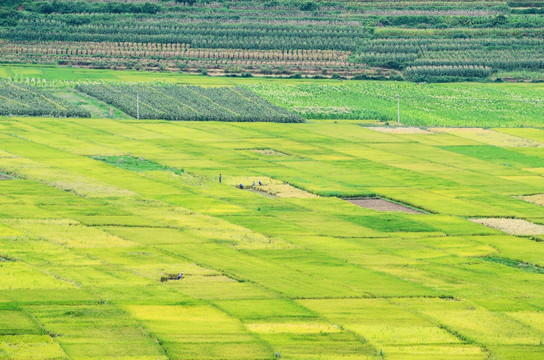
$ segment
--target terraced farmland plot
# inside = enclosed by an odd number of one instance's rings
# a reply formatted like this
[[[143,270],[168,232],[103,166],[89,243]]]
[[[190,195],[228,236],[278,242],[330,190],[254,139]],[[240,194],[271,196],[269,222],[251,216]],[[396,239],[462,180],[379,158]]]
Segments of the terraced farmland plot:
[[[206,88],[195,86],[155,85],[127,84],[77,84],[76,89],[121,109],[128,114],[145,119],[185,120],[248,121],[291,122],[304,122],[301,117],[272,104],[243,87],[214,87]]]
[[[11,0],[0,3],[3,17],[0,27],[0,61],[9,63],[56,64],[84,67],[164,71],[204,72],[239,76],[264,75],[304,75],[316,78],[343,76],[376,79],[404,79],[418,82],[510,79],[523,80],[542,80],[544,67],[542,1],[465,0],[391,1],[365,1],[291,2],[271,3],[267,1],[246,1],[232,0],[227,3],[199,2],[123,0],[69,2],[65,1],[29,2],[19,9],[19,2]]]
[[[492,220],[506,217],[506,223],[544,225],[544,210],[538,200],[543,188],[544,143],[539,129],[437,130],[384,132],[352,123],[312,122],[304,124],[177,122],[94,119],[0,118],[0,190],[0,359],[148,360],[201,359],[515,359],[535,360],[543,357],[544,321],[544,236],[536,234],[511,235],[503,226],[484,226]],[[372,196],[410,205],[421,213],[391,212],[358,206],[338,197],[353,198]]]
[[[448,146],[474,145],[480,143],[507,148],[514,147],[530,152],[532,147],[538,147],[541,142],[532,140],[539,135],[534,131],[521,137],[501,131],[491,131],[482,127],[514,127],[516,131],[523,131],[522,127],[541,127],[544,120],[542,113],[543,84],[539,83],[475,83],[419,84],[396,81],[378,81],[294,78],[286,79],[206,76],[190,74],[156,73],[143,73],[135,71],[118,71],[36,66],[30,67],[1,65],[0,78],[6,79],[11,86],[23,87],[42,95],[41,103],[31,108],[33,112],[64,116],[62,111],[49,111],[52,103],[43,101],[49,98],[69,109],[71,114],[98,119],[108,117],[123,119],[137,118],[139,102],[140,118],[171,120],[211,120],[235,122],[300,122],[311,119],[364,121],[385,135],[374,134],[375,142],[389,142],[389,133],[423,133],[431,131],[414,126],[442,126],[432,130],[465,138],[463,143],[457,137],[450,143],[443,137],[437,145]],[[272,143],[262,143],[251,148],[244,146],[240,150],[271,150],[270,156],[282,156]],[[397,102],[400,97],[401,128],[386,126],[397,121]],[[474,132],[478,132],[478,141],[471,140]],[[332,154],[323,154],[323,159],[331,159]],[[393,141],[410,142],[408,138]],[[450,128],[458,125],[465,128]]]
[[[400,97],[400,117],[402,125],[425,126],[496,127],[514,127],[531,126],[540,127],[543,119],[542,112],[542,96],[544,88],[538,84],[473,84],[468,88],[465,83],[445,84],[421,84],[397,82],[377,82],[347,82],[342,84],[310,83],[291,84],[288,86],[270,83],[248,84],[247,87],[268,100],[308,119],[365,119],[397,122],[397,97]],[[480,137],[481,142],[489,142],[484,138]],[[511,146],[503,141],[502,146]],[[403,129],[402,131],[415,131],[412,129]]]
[[[70,104],[61,99],[57,98],[46,91],[41,90],[35,86],[31,86],[20,83],[6,82],[0,82],[0,115],[52,116],[73,117],[90,117],[90,114],[86,111]]]

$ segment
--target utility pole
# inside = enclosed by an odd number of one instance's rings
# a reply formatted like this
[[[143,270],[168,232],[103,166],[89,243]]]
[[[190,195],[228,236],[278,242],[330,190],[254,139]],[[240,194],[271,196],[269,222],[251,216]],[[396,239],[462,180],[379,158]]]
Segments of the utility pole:
[[[398,125],[400,125],[400,94],[397,95],[398,105],[397,103],[398,107],[397,111],[398,117]]]
[[[140,117],[140,113],[139,98],[139,92],[137,92],[137,118],[139,121]]]

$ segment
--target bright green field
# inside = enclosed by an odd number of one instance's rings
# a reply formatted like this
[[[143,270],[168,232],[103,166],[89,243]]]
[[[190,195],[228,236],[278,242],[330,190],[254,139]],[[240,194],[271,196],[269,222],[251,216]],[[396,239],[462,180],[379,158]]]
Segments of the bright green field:
[[[418,84],[407,82],[379,81],[352,81],[301,79],[245,78],[213,77],[186,74],[82,69],[40,66],[0,65],[0,79],[13,79],[32,83],[43,80],[39,85],[59,97],[90,112],[93,117],[108,117],[110,105],[73,89],[81,81],[176,83],[180,85],[195,85],[207,87],[243,85],[275,104],[297,113],[308,119],[366,120],[387,122],[394,125],[397,121],[397,100],[400,96],[400,116],[402,124],[414,126],[506,127],[544,127],[544,83],[466,83]],[[119,109],[114,108],[115,118],[131,118]]]
[[[513,217],[544,224],[543,207],[517,197],[544,193],[544,131],[539,129],[458,130],[441,129],[420,133],[388,133],[362,127],[356,121],[295,124],[138,121],[93,119],[0,118],[0,176],[0,232],[0,359],[147,360],[188,359],[449,359],[544,359],[544,235],[514,236],[467,220],[473,217]],[[423,214],[380,212],[362,208],[330,195],[358,196],[376,194],[426,210]],[[237,189],[239,182],[249,186],[253,180],[264,182],[259,191]],[[162,276],[185,274],[182,280],[161,281]]]
[[[339,84],[302,83],[298,84],[248,84],[248,87],[272,102],[281,105],[310,119],[377,119],[396,123],[398,119],[398,96],[400,96],[400,115],[401,123],[414,126],[511,127],[533,126],[540,127],[544,126],[544,84],[507,84],[503,83],[477,84],[472,83],[420,84],[401,82],[346,82]]]
[[[218,77],[206,76],[191,74],[164,72],[129,71],[109,70],[103,70],[36,65],[12,65],[0,64],[0,78],[44,79],[50,82],[65,82],[85,80],[98,81],[110,81],[143,82],[159,81],[202,86],[219,86],[245,84],[249,83],[276,82],[279,79],[267,78],[252,78]],[[279,81],[286,81],[292,83],[302,83],[300,82],[313,83],[317,82],[324,83],[340,83],[340,80],[290,79],[282,79]]]

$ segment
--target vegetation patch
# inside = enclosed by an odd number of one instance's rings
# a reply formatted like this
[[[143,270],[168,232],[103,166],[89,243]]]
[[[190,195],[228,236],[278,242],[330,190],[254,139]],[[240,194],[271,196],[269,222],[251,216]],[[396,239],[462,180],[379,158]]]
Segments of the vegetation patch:
[[[483,145],[465,145],[463,146],[447,146],[445,149],[461,154],[477,158],[483,160],[506,166],[512,166],[521,168],[542,167],[542,158],[538,156],[533,156],[495,146]]]
[[[261,334],[278,334],[282,333],[297,334],[313,334],[336,333],[341,331],[340,327],[332,324],[312,322],[305,322],[301,321],[299,322],[286,322],[268,323],[264,322],[254,323],[250,323],[246,325],[251,331]]]
[[[508,84],[443,84],[420,84],[393,82],[378,82],[362,81],[358,82],[333,83],[313,82],[281,84],[280,82],[254,83],[245,86],[273,103],[299,114],[307,119],[349,119],[356,120],[369,119],[392,123],[398,120],[397,107],[400,95],[400,121],[404,126],[426,127],[430,126],[491,127],[541,126],[542,122],[540,99],[544,96],[544,88],[538,84],[525,84],[521,89]]]
[[[144,119],[185,120],[201,121],[256,122],[303,122],[302,117],[272,104],[244,87],[211,87],[207,88],[196,86],[180,86],[168,84],[131,84],[81,83],[76,85],[76,89],[116,107],[133,116]]]
[[[544,269],[543,267],[519,261],[506,258],[498,257],[482,257],[483,260],[490,262],[497,263],[524,271],[533,273],[544,274]]]
[[[162,165],[158,163],[139,157],[128,155],[120,155],[118,156],[90,156],[92,159],[104,162],[108,164],[128,170],[133,171],[139,172],[148,171],[169,171],[174,173],[180,175],[184,173],[184,169],[178,169]]]
[[[10,172],[8,172],[0,170],[0,180],[10,180],[18,178],[16,176],[16,175]]]
[[[0,262],[12,262],[16,261],[15,258],[14,258],[10,256],[0,254]]]
[[[343,219],[353,222],[359,225],[379,231],[392,232],[427,232],[438,231],[437,229],[430,225],[418,221],[412,220],[402,216],[394,214],[382,214],[374,216],[364,216],[348,217],[344,216]]]
[[[437,133],[450,133],[459,136],[477,141],[486,144],[501,147],[517,147],[521,148],[534,147],[543,147],[544,143],[519,136],[517,136],[494,130],[478,128],[431,128],[430,131]]]
[[[160,281],[163,282],[167,282],[173,280],[180,280],[184,278],[186,276],[182,273],[176,274],[170,273],[168,274],[162,274],[160,278]]]
[[[90,113],[61,99],[54,96],[49,92],[34,86],[20,83],[0,81],[0,115],[46,116],[65,117],[90,117]]]

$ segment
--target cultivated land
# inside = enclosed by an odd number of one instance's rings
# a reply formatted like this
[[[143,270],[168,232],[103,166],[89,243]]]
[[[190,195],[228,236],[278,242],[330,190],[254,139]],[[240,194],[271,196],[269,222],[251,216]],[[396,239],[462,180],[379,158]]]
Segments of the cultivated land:
[[[540,129],[475,129],[435,128],[389,132],[360,126],[360,121],[314,121],[304,124],[181,122],[98,119],[0,118],[0,359],[148,360],[185,359],[531,359],[544,358],[543,234],[508,235],[508,223],[481,219],[516,218],[542,228],[544,211],[538,203],[544,188],[544,131]],[[426,213],[381,212],[358,206],[334,196],[350,198],[381,196],[421,209]],[[248,190],[253,180],[264,184]],[[182,272],[182,280],[168,280]]]
[[[115,118],[136,118],[136,96],[140,94],[141,118],[156,118],[176,120],[202,120],[299,122],[308,119],[366,120],[370,123],[392,124],[397,122],[397,101],[400,96],[401,122],[405,125],[426,126],[503,127],[544,126],[544,83],[474,83],[420,84],[396,81],[350,81],[332,80],[211,77],[185,74],[149,73],[133,71],[94,70],[39,66],[1,65],[0,70],[0,99],[12,99],[0,105],[0,115],[88,116],[101,118],[110,116],[110,107]],[[34,93],[29,102],[29,93]],[[48,106],[34,106],[41,103]]]
[[[544,6],[542,1],[524,0],[509,1],[497,0],[420,0],[308,1],[292,0],[249,1],[241,0],[89,0],[83,1],[59,0],[51,1],[5,0],[0,5],[0,62],[53,64],[100,68],[198,72],[235,75],[246,74],[284,76],[298,73],[314,77],[352,77],[420,81],[501,80],[543,81],[544,64]]]
[[[544,355],[544,2],[529,0],[365,0],[361,1],[265,0],[1,0],[0,5],[0,360],[540,360]]]

